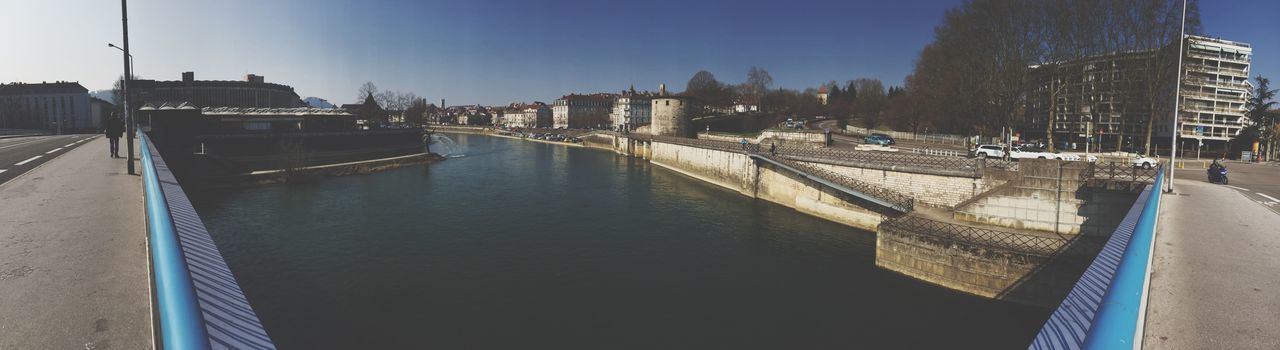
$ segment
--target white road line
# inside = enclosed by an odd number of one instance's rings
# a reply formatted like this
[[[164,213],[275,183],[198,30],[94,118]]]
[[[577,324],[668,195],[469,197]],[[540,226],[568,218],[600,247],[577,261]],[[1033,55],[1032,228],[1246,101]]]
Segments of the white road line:
[[[29,141],[21,142],[0,147],[0,149],[3,149],[10,148],[22,145],[40,141],[44,140],[44,138],[41,138],[32,140]]]
[[[1255,193],[1260,196],[1268,199],[1271,201],[1276,202],[1280,202],[1280,199],[1275,198],[1262,193]]]
[[[28,159],[14,164],[16,166],[20,166],[30,162],[38,159],[42,157],[43,156],[38,155]]]
[[[0,169],[0,173],[3,173],[7,171],[7,169]]]
[[[63,149],[61,146],[60,148],[58,148],[51,150],[45,153],[47,154],[51,154],[55,152],[59,151]]]
[[[71,147],[75,145],[76,145],[76,143],[72,143],[70,144],[65,145],[62,147]]]
[[[1239,187],[1228,185],[1224,185],[1224,187],[1226,187],[1238,190],[1245,191],[1251,191],[1248,189]]]

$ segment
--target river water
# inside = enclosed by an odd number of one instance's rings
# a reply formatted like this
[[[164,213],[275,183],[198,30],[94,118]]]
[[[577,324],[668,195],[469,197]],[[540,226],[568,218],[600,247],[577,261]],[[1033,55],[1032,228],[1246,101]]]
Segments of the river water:
[[[1009,304],[956,293],[883,270],[874,266],[875,234],[822,220],[701,182],[639,160],[603,151],[476,135],[451,135],[462,155],[443,162],[367,175],[317,179],[286,185],[192,193],[196,206],[273,340],[283,349],[347,348],[762,349],[829,348],[1025,348],[1051,310]]]

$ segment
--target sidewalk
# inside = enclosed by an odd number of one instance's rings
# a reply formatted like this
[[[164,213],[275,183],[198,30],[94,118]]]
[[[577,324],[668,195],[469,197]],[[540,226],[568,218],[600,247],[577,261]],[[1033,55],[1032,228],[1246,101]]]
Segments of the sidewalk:
[[[1175,182],[1176,195],[1164,195],[1156,240],[1143,346],[1149,349],[1280,349],[1280,327],[1276,327],[1280,316],[1280,216],[1234,190],[1218,185],[1180,179]]]
[[[150,349],[152,337],[149,284],[140,176],[127,175],[125,160],[107,158],[108,140],[98,138],[68,152],[0,187],[0,349]]]

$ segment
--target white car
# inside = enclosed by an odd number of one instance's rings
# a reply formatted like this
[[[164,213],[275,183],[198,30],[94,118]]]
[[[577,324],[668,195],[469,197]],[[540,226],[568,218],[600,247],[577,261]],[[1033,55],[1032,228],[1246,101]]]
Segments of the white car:
[[[973,152],[973,156],[977,157],[992,158],[1000,158],[1004,157],[1005,153],[1003,147],[999,145],[979,145]]]
[[[1134,167],[1138,167],[1146,169],[1150,169],[1158,165],[1159,163],[1158,159],[1145,156],[1139,156],[1133,159],[1132,163]]]

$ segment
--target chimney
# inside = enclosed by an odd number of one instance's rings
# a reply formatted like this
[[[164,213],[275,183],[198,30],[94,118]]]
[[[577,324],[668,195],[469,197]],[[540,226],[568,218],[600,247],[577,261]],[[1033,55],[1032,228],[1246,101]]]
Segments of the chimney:
[[[264,83],[265,79],[263,76],[261,76],[253,74],[248,74],[245,78],[246,83],[247,82],[254,83]]]
[[[182,81],[186,83],[190,83],[194,81],[194,72],[183,72],[182,75]]]
[[[661,83],[660,86],[659,94],[662,96],[666,96],[667,94],[665,83]]]
[[[446,108],[445,100],[443,97],[441,100],[441,104],[440,108]]]

